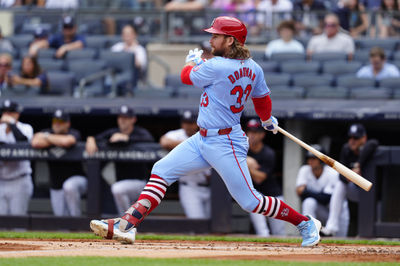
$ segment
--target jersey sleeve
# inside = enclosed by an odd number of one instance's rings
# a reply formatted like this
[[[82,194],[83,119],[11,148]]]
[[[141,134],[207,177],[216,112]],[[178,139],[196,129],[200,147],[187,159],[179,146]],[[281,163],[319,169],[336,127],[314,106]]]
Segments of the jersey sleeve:
[[[306,168],[306,166],[302,166],[299,170],[296,181],[296,187],[298,187],[303,185],[307,185]]]
[[[255,86],[253,89],[252,98],[261,98],[266,96],[270,94],[270,91],[265,81],[264,74],[260,67],[258,67],[257,70],[258,74],[256,74],[256,81]]]
[[[195,87],[203,88],[209,85],[214,81],[216,77],[216,73],[217,69],[215,67],[214,61],[215,60],[211,59],[197,66],[193,67],[192,71],[190,73],[190,79]]]

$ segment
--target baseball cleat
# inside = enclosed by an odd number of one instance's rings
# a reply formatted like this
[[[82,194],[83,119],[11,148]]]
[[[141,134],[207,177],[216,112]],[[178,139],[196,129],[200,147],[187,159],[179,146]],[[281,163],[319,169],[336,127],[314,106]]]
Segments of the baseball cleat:
[[[132,229],[126,232],[122,232],[119,230],[119,226],[120,218],[114,218],[116,219],[102,220],[92,220],[90,223],[90,227],[94,233],[94,234],[106,239],[113,239],[118,241],[124,244],[133,244],[135,240],[136,230],[136,228],[132,228]]]
[[[320,235],[319,233],[321,229],[321,222],[318,220],[309,215],[306,216],[310,219],[307,221],[302,221],[297,227],[303,239],[301,246],[306,247],[310,247],[314,246],[318,244],[320,240]]]
[[[144,199],[134,203],[125,213],[120,219],[119,224],[119,230],[122,232],[128,232],[133,229],[131,228],[136,228],[143,219],[148,215],[148,211],[150,208],[151,204],[148,200]]]

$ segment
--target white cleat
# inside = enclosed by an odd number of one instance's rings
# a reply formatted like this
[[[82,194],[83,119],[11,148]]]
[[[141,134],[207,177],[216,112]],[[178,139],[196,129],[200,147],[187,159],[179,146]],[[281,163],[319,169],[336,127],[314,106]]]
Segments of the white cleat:
[[[135,240],[136,230],[136,228],[132,228],[132,229],[126,232],[122,232],[119,230],[119,226],[120,218],[115,218],[117,219],[101,220],[92,220],[90,223],[90,227],[94,234],[103,238],[108,239],[113,239],[118,241],[122,243],[123,244],[133,244]]]

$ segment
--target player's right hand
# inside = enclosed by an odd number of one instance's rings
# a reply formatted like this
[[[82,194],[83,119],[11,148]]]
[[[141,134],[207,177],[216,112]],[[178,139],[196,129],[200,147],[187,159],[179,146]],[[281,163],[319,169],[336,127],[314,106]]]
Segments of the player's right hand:
[[[277,134],[278,130],[278,120],[273,116],[271,116],[268,120],[264,121],[261,121],[264,128],[265,129],[274,133],[272,134]]]
[[[195,50],[190,50],[186,58],[186,63],[193,61],[196,65],[199,65],[204,62],[202,58],[201,58],[203,51],[204,50],[200,50],[197,48],[193,49]]]

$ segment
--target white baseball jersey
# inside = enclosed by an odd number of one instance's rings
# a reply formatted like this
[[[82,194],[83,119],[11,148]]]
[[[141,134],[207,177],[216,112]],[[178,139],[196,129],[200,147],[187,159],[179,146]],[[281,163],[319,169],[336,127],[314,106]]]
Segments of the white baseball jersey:
[[[204,88],[204,92],[201,97],[200,104],[199,113],[197,122],[200,127],[207,129],[219,129],[228,128],[240,124],[240,119],[246,100],[252,97],[257,98],[269,95],[270,91],[265,82],[263,72],[260,66],[253,59],[242,60],[232,59],[221,57],[215,57],[195,67],[190,73],[190,79],[196,87]]]
[[[18,161],[12,160],[14,161],[0,161],[0,179],[14,179],[20,177],[24,175],[30,175],[32,171],[29,160],[16,160]],[[9,144],[16,143],[16,140],[12,132],[13,131],[6,133],[7,124],[3,123],[0,126],[0,142]],[[27,137],[28,141],[32,140],[33,132],[33,128],[28,124],[17,122],[16,125],[19,130]]]
[[[207,178],[207,176],[211,175],[211,170],[207,169],[207,170],[195,173],[190,174],[182,177],[178,180],[188,183],[201,184],[206,184],[208,183]],[[166,137],[175,141],[183,141],[189,138],[184,129],[178,129],[176,130],[172,130],[166,133],[165,135]]]
[[[303,165],[300,169],[298,173],[296,184],[297,188],[299,186],[306,185],[307,189],[312,191],[318,193],[322,192],[328,194],[332,194],[335,185],[339,180],[339,174],[333,169],[326,165],[323,166],[323,171],[320,177],[317,179],[314,175],[310,166],[308,165]]]

